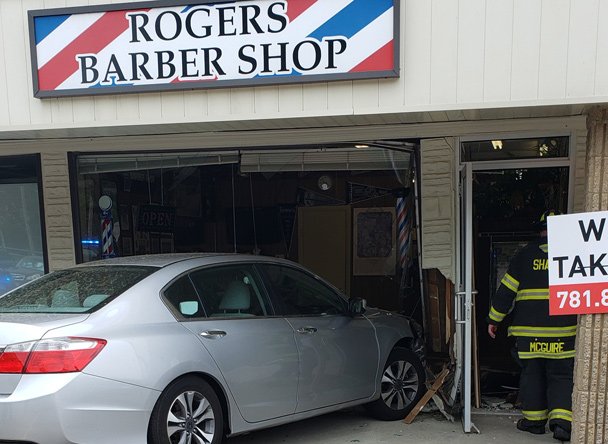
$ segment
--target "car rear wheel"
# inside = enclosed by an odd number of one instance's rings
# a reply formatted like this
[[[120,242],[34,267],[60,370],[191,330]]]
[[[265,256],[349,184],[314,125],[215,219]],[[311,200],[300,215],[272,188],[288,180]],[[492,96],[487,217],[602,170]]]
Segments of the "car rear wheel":
[[[161,395],[152,413],[149,430],[149,444],[219,444],[223,437],[223,416],[220,402],[212,387],[199,377],[189,376],[176,381],[169,386]]]
[[[381,382],[381,395],[379,399],[367,405],[369,412],[376,418],[382,420],[396,420],[403,419],[413,408],[423,395],[425,386],[425,372],[419,357],[411,350],[396,347],[390,354],[383,371]]]

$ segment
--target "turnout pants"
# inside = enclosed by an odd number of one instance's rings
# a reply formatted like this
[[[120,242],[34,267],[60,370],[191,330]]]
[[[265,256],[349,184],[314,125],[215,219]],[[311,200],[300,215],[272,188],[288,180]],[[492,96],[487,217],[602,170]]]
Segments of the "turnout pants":
[[[533,358],[520,360],[523,366],[520,383],[520,398],[522,402],[522,412],[527,424],[544,426],[548,420],[551,431],[557,425],[571,432],[572,410],[573,372],[574,358],[556,359]]]

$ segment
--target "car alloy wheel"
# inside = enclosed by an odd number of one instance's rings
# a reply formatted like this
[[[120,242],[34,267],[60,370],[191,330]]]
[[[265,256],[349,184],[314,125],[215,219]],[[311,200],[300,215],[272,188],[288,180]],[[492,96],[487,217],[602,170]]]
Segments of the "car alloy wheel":
[[[215,434],[215,416],[210,403],[201,393],[194,391],[186,391],[175,398],[169,410],[167,421],[167,433],[171,443],[200,444],[206,444],[211,443]]]
[[[377,419],[389,421],[403,419],[413,408],[421,397],[424,391],[426,375],[423,365],[418,355],[411,350],[403,348],[395,348],[390,354],[385,364],[380,383],[380,397],[366,406],[369,412]]]
[[[219,399],[215,391],[204,379],[194,376],[186,376],[175,381],[166,388],[160,396],[152,412],[148,432],[148,444],[219,444],[222,440],[224,435],[223,410]]]
[[[419,383],[418,372],[410,362],[398,360],[391,363],[385,370],[382,378],[381,389],[381,396],[386,405],[393,410],[401,410],[410,405],[416,397],[418,393]]]

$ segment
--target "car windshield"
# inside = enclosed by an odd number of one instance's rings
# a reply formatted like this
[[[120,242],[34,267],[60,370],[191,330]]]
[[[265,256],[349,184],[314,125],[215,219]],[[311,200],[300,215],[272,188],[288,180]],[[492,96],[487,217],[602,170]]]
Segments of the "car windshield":
[[[94,311],[122,293],[147,276],[158,269],[154,267],[132,266],[94,266],[53,272],[0,297],[0,313],[82,313]]]

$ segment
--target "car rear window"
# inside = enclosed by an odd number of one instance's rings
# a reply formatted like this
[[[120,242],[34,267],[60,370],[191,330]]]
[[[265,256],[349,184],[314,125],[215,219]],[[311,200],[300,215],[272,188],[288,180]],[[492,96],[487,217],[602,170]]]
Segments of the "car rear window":
[[[107,303],[158,269],[154,267],[132,266],[94,266],[53,272],[0,297],[0,313],[82,313],[94,311]]]

